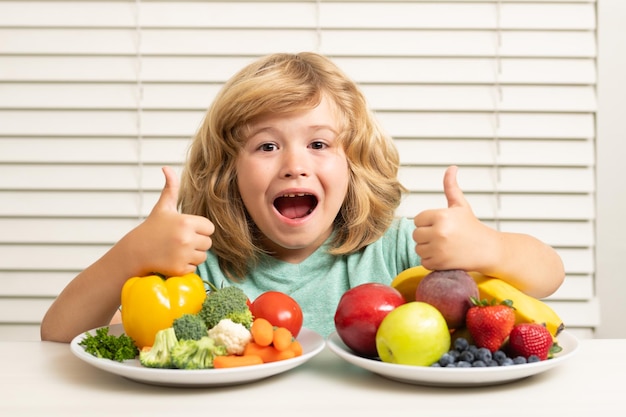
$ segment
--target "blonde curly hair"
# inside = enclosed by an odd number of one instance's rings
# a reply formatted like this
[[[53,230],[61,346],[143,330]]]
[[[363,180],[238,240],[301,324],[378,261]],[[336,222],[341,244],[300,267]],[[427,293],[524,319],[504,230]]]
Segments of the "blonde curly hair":
[[[248,214],[238,190],[236,164],[239,152],[247,140],[247,129],[253,120],[268,114],[282,114],[315,108],[324,95],[331,99],[338,111],[342,129],[339,138],[347,158],[350,178],[347,195],[336,218],[331,253],[337,255],[345,255],[356,252],[380,238],[392,222],[405,189],[398,180],[399,155],[391,137],[382,131],[368,107],[365,97],[356,84],[326,57],[309,51],[296,54],[279,53],[263,57],[245,67],[225,83],[208,110],[198,131],[193,138],[181,179],[179,206],[183,213],[205,216],[215,224],[211,250],[217,255],[222,271],[232,279],[241,280],[264,252],[260,244],[259,232]]]

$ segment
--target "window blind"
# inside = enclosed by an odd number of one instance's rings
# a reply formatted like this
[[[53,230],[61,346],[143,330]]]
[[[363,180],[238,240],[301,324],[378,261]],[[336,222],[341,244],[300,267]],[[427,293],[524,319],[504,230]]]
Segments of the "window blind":
[[[328,55],[361,85],[382,124],[393,136],[401,153],[401,179],[411,192],[402,202],[397,214],[412,217],[420,211],[446,205],[442,187],[443,172],[450,163],[459,165],[459,182],[479,219],[501,230],[531,233],[555,247],[565,262],[567,277],[563,286],[546,300],[562,317],[571,330],[590,337],[599,321],[598,303],[594,295],[595,146],[596,86],[596,1],[273,1],[225,2],[203,1],[0,1],[0,338],[38,339],[40,320],[55,296],[81,270],[90,264],[149,213],[164,184],[160,168],[167,164],[180,170],[190,138],[222,83],[247,63],[268,52],[313,50]],[[528,269],[539,260],[528,259]]]

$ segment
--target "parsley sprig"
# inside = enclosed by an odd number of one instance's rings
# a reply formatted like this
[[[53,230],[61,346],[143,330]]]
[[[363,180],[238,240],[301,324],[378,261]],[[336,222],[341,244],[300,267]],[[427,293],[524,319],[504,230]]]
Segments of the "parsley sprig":
[[[108,326],[96,329],[95,335],[87,332],[84,337],[79,343],[80,346],[84,347],[85,351],[99,358],[114,360],[120,362],[129,359],[133,359],[137,356],[139,352],[132,338],[124,334],[118,336],[110,335]]]

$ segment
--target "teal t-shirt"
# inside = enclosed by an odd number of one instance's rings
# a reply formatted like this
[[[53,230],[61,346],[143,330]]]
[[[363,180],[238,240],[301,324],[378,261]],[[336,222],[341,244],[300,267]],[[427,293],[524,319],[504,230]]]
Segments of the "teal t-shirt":
[[[224,275],[219,267],[217,258],[212,251],[208,252],[207,260],[198,267],[198,273],[203,279],[211,282],[218,287],[230,285],[240,287],[246,294],[252,300],[262,293],[271,290],[284,292],[294,298],[302,308],[304,319],[303,326],[326,337],[334,331],[334,314],[340,298],[345,291],[360,284],[368,282],[390,283],[397,274],[405,269],[420,264],[420,259],[416,253],[412,233],[415,227],[412,221],[406,218],[398,218],[382,237],[359,252],[345,256],[331,255],[327,253],[328,241],[301,263],[295,264],[284,262],[269,256],[264,257],[258,267],[253,270],[240,282],[231,281]]]

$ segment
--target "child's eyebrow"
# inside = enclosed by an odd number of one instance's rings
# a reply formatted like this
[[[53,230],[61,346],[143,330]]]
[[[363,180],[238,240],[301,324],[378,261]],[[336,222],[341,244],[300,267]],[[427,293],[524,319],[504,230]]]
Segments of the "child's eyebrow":
[[[271,125],[269,126],[262,125],[257,127],[253,126],[249,129],[247,137],[250,138],[261,133],[266,132],[271,132],[278,129],[276,129]],[[326,130],[336,135],[339,133],[336,128],[330,125],[322,124],[324,125],[315,125],[307,126],[306,129],[311,132],[317,132],[321,131]]]
[[[309,127],[310,130],[315,131],[324,130],[328,130],[332,132],[333,133],[337,134],[338,132],[335,127],[328,125],[314,125]]]

